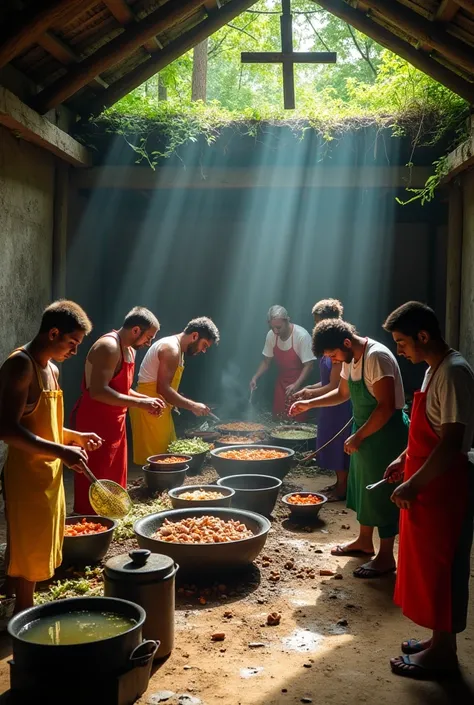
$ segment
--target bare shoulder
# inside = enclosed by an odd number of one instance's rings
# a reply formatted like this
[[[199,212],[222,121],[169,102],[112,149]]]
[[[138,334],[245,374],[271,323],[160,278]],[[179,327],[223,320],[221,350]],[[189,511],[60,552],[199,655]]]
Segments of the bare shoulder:
[[[171,360],[175,358],[179,360],[180,352],[180,346],[178,341],[175,336],[170,336],[160,341],[159,353],[158,354],[160,359],[166,359]]]
[[[112,336],[105,336],[100,338],[94,343],[89,352],[87,358],[89,362],[93,364],[97,363],[108,362],[115,360],[118,361],[121,355],[119,341]]]
[[[0,378],[2,381],[8,379],[13,382],[20,384],[30,383],[33,377],[33,363],[27,354],[22,351],[18,351],[16,354],[10,357],[5,361],[0,369]]]

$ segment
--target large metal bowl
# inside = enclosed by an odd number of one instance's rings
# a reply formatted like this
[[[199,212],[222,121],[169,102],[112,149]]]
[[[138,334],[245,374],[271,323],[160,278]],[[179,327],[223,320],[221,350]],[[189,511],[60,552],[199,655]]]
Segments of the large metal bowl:
[[[233,490],[234,494],[231,499],[231,506],[242,509],[259,513],[264,516],[270,516],[275,506],[282,483],[278,478],[260,475],[253,475],[246,474],[242,475],[234,475],[222,478],[217,481],[218,487],[223,490],[229,488]]]
[[[287,475],[291,468],[294,458],[295,452],[291,448],[269,445],[260,444],[256,445],[248,444],[250,445],[240,445],[217,448],[211,451],[211,462],[220,477],[226,477],[232,475],[239,475],[246,474],[271,476],[282,480]],[[222,453],[232,450],[241,450],[246,448],[251,449],[261,448],[278,451],[286,451],[285,457],[263,460],[238,460],[221,457]]]
[[[201,574],[203,570],[216,570],[242,568],[252,563],[262,550],[266,542],[268,532],[271,526],[269,520],[258,514],[246,511],[228,508],[198,508],[188,509],[169,510],[148,516],[136,521],[134,525],[134,531],[140,548],[148,549],[153,552],[170,556],[180,567],[181,571],[196,571]],[[187,518],[192,518],[201,516],[216,516],[225,521],[234,520],[242,522],[254,533],[252,537],[229,543],[197,544],[183,544],[166,542],[152,537],[166,519],[177,522]]]
[[[76,524],[80,522],[85,518],[87,522],[97,523],[107,527],[106,531],[94,534],[79,536],[64,536],[62,552],[62,566],[69,566],[74,565],[81,566],[96,563],[103,559],[109,549],[117,523],[116,521],[105,517],[94,515],[83,515],[67,517],[65,521],[66,525]]]
[[[269,432],[270,442],[278,446],[288,447],[300,452],[312,450],[316,449],[317,429],[316,425],[304,424],[297,425],[295,424],[282,424],[279,426],[275,427]],[[303,439],[299,439],[283,438],[278,436],[278,432],[281,431],[285,432],[291,430],[299,430],[314,434],[307,438]]]
[[[205,507],[203,508],[222,507],[230,507],[234,491],[229,487],[218,487],[215,485],[205,485],[189,485],[169,490],[168,494],[171,500],[171,503],[174,509],[196,508]],[[192,492],[196,490],[201,490],[205,492],[219,492],[223,497],[210,500],[197,500],[183,499],[182,495],[188,492]]]
[[[187,464],[182,468],[170,470],[157,469],[153,469],[148,465],[144,465],[142,469],[148,490],[153,493],[156,492],[163,492],[170,489],[181,486],[185,480],[187,471],[189,466]]]

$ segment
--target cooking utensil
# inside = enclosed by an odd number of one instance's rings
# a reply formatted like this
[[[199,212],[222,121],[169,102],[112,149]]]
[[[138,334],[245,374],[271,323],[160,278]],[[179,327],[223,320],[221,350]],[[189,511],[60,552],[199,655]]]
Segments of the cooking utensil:
[[[198,430],[201,431],[207,431],[209,428],[209,424],[206,420],[199,428]]]
[[[217,422],[220,423],[221,419],[217,416],[211,412],[210,411],[208,415]]]
[[[130,511],[132,504],[130,497],[127,491],[117,483],[110,480],[98,480],[87,466],[84,468],[84,474],[91,483],[89,490],[89,500],[93,509],[98,515],[113,519],[123,519]]]
[[[367,485],[366,488],[366,489],[370,491],[383,484],[387,483],[387,479],[383,479],[375,483]]]
[[[351,419],[325,444],[312,453],[306,456],[302,459],[302,463],[305,463],[314,458],[325,448],[339,436],[353,421],[353,416]]]

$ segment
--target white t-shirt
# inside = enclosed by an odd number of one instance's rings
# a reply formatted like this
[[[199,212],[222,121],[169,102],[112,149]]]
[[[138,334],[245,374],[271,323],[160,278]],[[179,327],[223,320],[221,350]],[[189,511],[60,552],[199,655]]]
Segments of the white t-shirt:
[[[398,363],[392,352],[384,345],[369,338],[365,350],[364,377],[364,381],[370,394],[374,397],[373,388],[375,383],[385,377],[392,377],[395,382],[395,405],[397,409],[402,409],[405,404],[404,388]],[[363,356],[356,362],[346,363],[342,363],[341,377],[347,380],[350,378],[354,381],[360,381],[362,374],[362,366]]]
[[[428,389],[426,410],[428,419],[436,433],[440,435],[442,425],[453,423],[459,423],[465,426],[465,432],[462,451],[466,453],[470,450],[474,435],[474,373],[471,367],[459,352],[454,351],[443,360],[438,368]],[[421,391],[425,391],[432,376],[432,370],[430,367],[426,372]]]
[[[145,356],[142,362],[139,370],[138,381],[140,383],[145,383],[156,382],[158,377],[159,363],[159,353],[163,343],[168,343],[172,342],[176,343],[176,336],[170,336],[161,339],[152,344]]]
[[[263,355],[269,358],[273,358],[274,354],[274,347],[276,343],[281,351],[289,351],[293,343],[293,348],[303,364],[315,360],[312,350],[312,340],[310,335],[307,330],[300,326],[293,324],[293,331],[287,340],[283,341],[270,330],[267,334],[263,351]]]

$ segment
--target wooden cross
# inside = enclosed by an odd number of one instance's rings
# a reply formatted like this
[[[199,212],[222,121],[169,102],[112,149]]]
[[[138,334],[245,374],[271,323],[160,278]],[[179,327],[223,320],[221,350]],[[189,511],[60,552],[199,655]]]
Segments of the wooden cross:
[[[284,109],[295,109],[294,64],[299,63],[313,64],[320,63],[336,63],[337,57],[336,52],[293,52],[293,45],[291,0],[282,0],[282,14],[280,18],[281,38],[281,52],[241,52],[241,63],[281,63],[283,72]]]

